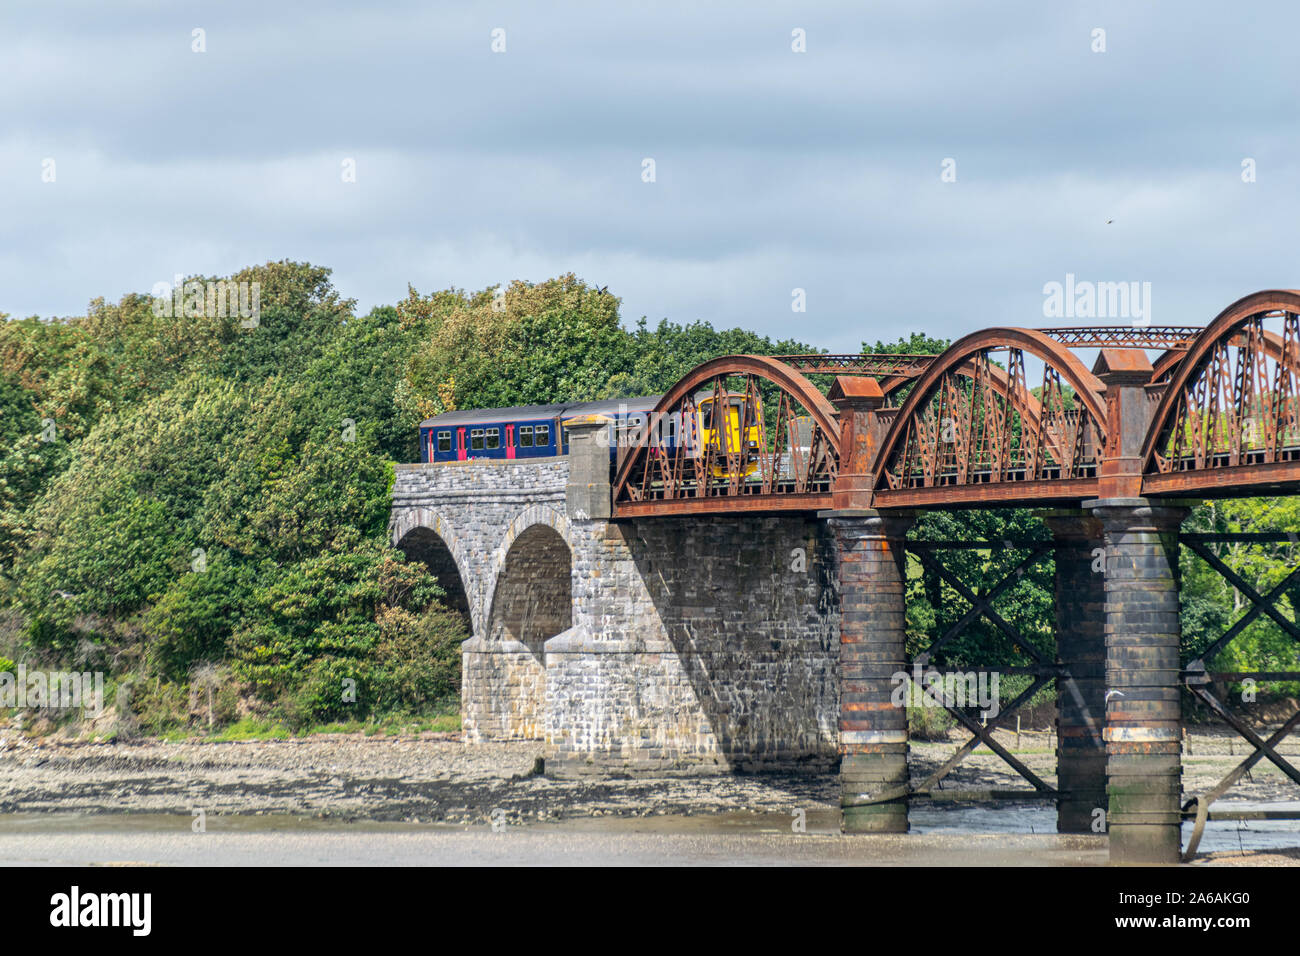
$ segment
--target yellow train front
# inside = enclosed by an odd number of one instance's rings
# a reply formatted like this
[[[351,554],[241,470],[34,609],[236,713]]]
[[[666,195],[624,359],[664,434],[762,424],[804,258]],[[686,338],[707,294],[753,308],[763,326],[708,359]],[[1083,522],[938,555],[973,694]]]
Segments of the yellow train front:
[[[717,479],[731,479],[738,473],[728,455],[739,455],[739,477],[748,477],[757,470],[760,452],[765,448],[761,399],[756,395],[747,396],[743,393],[724,393],[720,396],[711,392],[697,398],[696,412],[701,453],[708,458],[710,477]],[[722,413],[715,413],[715,405],[720,401],[722,405]]]

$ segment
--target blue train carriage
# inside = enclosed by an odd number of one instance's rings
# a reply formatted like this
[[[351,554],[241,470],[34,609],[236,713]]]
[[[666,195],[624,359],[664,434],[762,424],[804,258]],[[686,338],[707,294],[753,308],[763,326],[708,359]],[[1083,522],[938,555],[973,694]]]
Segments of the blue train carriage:
[[[599,414],[611,418],[609,438],[611,461],[615,460],[619,443],[639,440],[638,428],[644,428],[659,395],[625,399],[448,412],[425,420],[420,427],[420,462],[446,462],[479,459],[521,459],[551,457],[568,453],[568,435],[560,423],[565,419],[585,415]]]
[[[445,462],[475,459],[506,459],[551,457],[559,454],[559,424],[565,405],[555,404],[492,409],[482,409],[448,412],[425,420],[420,427],[420,462]]]

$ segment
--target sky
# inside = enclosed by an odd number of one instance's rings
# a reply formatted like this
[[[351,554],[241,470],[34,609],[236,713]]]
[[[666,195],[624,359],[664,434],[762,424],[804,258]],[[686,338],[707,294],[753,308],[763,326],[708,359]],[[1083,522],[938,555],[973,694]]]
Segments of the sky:
[[[15,316],[83,315],[90,299],[147,291],[176,274],[227,275],[247,265],[287,258],[332,267],[336,288],[365,311],[419,292],[541,280],[571,271],[621,297],[624,322],[701,319],[843,352],[915,331],[950,339],[984,327],[1104,324],[1127,316],[1048,317],[1045,286],[1066,281],[1148,283],[1150,324],[1200,325],[1250,291],[1300,286],[1300,268],[1287,229],[1300,221],[1299,72],[1294,52],[1300,5],[1284,3],[1092,2],[597,3],[212,2],[4,3],[0,15],[0,311]]]

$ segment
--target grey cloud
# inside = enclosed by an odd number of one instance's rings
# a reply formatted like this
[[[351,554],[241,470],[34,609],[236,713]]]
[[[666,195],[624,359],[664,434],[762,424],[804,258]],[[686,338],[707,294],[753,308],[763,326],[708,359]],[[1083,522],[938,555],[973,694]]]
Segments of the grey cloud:
[[[422,289],[544,277],[573,269],[623,296],[625,316],[738,324],[843,350],[915,329],[950,336],[990,323],[1041,325],[1042,284],[1065,275],[1152,281],[1157,321],[1205,322],[1227,302],[1258,287],[1294,284],[1288,238],[1297,203],[1296,98],[1290,42],[1300,11],[1283,3],[1253,5],[1250,17],[1211,3],[797,4],[398,3],[19,5],[0,13],[0,51],[10,80],[0,90],[0,309],[18,315],[80,313],[89,297],[144,290],[178,270],[214,274],[286,255],[333,266],[339,288],[365,308],[401,298],[408,281]],[[1247,155],[1259,161],[1258,183],[1242,184],[1239,163]],[[809,313],[790,313],[790,289],[807,288]],[[489,30],[506,27],[508,53],[490,54]],[[789,52],[790,29],[807,29],[809,53]],[[208,53],[190,53],[190,29],[206,29]],[[357,159],[358,183],[340,183],[342,158]],[[1107,53],[1089,51],[1089,31],[1107,29]],[[957,159],[958,182],[939,182],[944,157]],[[656,159],[658,182],[640,182],[640,160]],[[55,157],[59,181],[41,183],[40,162]]]

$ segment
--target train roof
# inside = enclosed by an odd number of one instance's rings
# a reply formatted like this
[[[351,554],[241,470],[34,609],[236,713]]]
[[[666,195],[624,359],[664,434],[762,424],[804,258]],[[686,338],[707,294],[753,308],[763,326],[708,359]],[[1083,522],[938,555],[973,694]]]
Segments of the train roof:
[[[421,427],[449,426],[493,423],[512,420],[527,420],[567,418],[583,415],[615,415],[622,407],[632,412],[647,411],[655,407],[661,395],[611,399],[591,402],[520,406],[515,407],[465,410],[449,412],[423,420]]]

